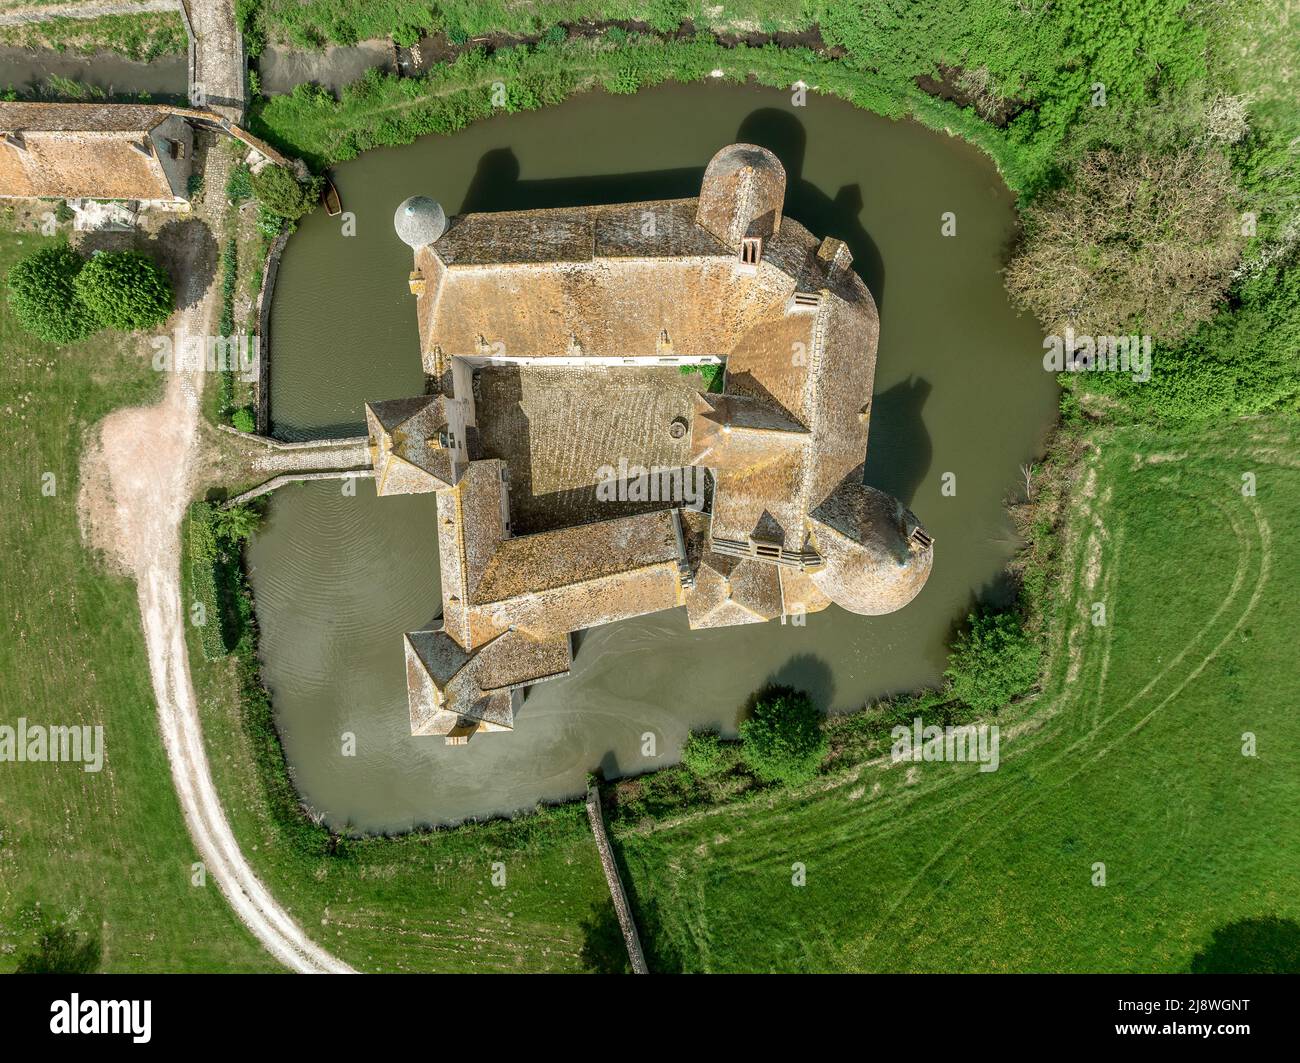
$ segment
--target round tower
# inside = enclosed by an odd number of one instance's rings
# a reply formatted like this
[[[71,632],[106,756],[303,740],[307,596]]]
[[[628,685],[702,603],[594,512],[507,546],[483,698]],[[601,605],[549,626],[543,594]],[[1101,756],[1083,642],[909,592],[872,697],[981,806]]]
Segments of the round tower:
[[[779,230],[785,193],[786,175],[780,160],[767,149],[751,144],[732,144],[718,151],[706,167],[697,209],[697,222],[731,249],[739,249],[743,238],[749,236],[768,239]]]
[[[853,478],[862,475],[859,468],[810,514],[810,523],[825,566],[811,575],[814,583],[827,597],[848,611],[864,615],[878,615],[896,611],[910,602],[924,586],[933,564],[933,542],[914,515],[896,499]]]

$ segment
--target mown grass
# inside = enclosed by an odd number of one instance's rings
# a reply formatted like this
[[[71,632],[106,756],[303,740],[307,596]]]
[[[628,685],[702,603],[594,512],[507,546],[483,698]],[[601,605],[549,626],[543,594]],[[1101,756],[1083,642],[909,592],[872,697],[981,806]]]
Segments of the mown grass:
[[[257,970],[274,966],[232,914],[214,883],[198,889],[189,883],[195,855],[177,803],[157,724],[134,584],[108,572],[82,545],[77,518],[79,465],[89,429],[114,408],[156,400],[162,383],[132,339],[106,332],[62,349],[38,342],[19,329],[0,295],[0,444],[6,457],[0,477],[6,503],[0,527],[0,610],[6,620],[0,642],[0,722],[13,727],[22,715],[32,723],[104,726],[105,761],[101,773],[86,773],[76,764],[0,763],[0,970],[13,970],[31,951],[34,906],[99,949],[101,969],[116,971]],[[20,255],[49,241],[33,232],[0,230],[0,277]],[[53,472],[56,494],[42,494],[42,476]]]
[[[991,774],[943,764],[867,765],[794,791],[616,831],[640,917],[655,930],[647,943],[653,968],[691,970],[1188,971],[1219,928],[1275,916],[1300,933],[1300,892],[1295,889],[1300,833],[1293,811],[1300,796],[1300,721],[1293,711],[1300,689],[1292,636],[1300,617],[1286,546],[1300,531],[1300,430],[1292,421],[1256,419],[1207,430],[1094,429],[1089,440],[1101,450],[1089,463],[1072,505],[1052,622],[1052,664],[1043,694],[1003,718],[1002,765]],[[1243,498],[1241,475],[1255,472],[1258,496]],[[1242,756],[1244,733],[1256,735],[1258,757]],[[1107,625],[1091,624],[1094,602],[1106,603]],[[806,865],[807,885],[791,885],[794,863]],[[1092,885],[1096,863],[1105,863],[1106,886]]]

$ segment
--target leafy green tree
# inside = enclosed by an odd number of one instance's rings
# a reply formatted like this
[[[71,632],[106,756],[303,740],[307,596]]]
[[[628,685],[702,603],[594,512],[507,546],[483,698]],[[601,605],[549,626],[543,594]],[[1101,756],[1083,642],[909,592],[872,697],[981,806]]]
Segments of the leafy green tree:
[[[15,318],[25,330],[42,339],[59,344],[76,342],[97,330],[98,322],[79,297],[75,282],[86,263],[82,256],[65,243],[36,250],[13,265],[7,277],[9,303]]]
[[[254,416],[250,408],[246,407],[240,407],[233,412],[232,419],[232,424],[237,430],[248,433],[255,432],[255,421]]]
[[[252,177],[252,189],[258,201],[268,211],[293,222],[315,209],[320,197],[322,182],[318,177],[301,183],[288,168],[268,165]]]
[[[212,528],[217,537],[233,543],[239,543],[249,538],[260,526],[261,516],[257,511],[245,505],[241,505],[228,508],[217,508],[212,511]]]
[[[754,699],[751,716],[740,725],[741,756],[747,767],[761,780],[797,783],[813,777],[827,750],[827,741],[821,726],[821,715],[807,693],[784,686],[773,686],[759,692]]]
[[[1041,655],[1039,643],[1024,627],[1018,613],[984,610],[969,616],[966,629],[959,633],[953,644],[945,677],[949,683],[948,694],[980,713],[992,712],[1031,689],[1038,680]]]
[[[91,258],[74,280],[77,294],[96,320],[104,326],[125,331],[133,331],[160,325],[169,317],[174,305],[172,286],[166,272],[149,257],[137,251],[102,252]]]

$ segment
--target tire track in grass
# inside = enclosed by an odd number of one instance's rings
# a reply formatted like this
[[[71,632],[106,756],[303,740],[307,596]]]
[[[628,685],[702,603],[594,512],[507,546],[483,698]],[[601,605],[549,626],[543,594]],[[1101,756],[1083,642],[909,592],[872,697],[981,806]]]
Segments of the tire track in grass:
[[[1238,596],[1245,582],[1253,551],[1253,544],[1231,511],[1226,512],[1241,551],[1232,586],[1222,602],[1203,626],[1172,660],[1119,709],[1107,716],[1101,726],[1106,726],[1141,700],[1185,658],[1192,648],[1217,628],[1221,616]],[[881,925],[888,923],[941,863],[956,851],[958,865],[969,863],[971,858],[993,843],[993,835],[985,835],[985,841],[969,844],[967,833],[974,824],[969,824],[951,838],[931,857],[890,906]],[[1258,602],[1268,578],[1267,525],[1260,525],[1257,505],[1251,505],[1261,539],[1265,546],[1265,559],[1255,589],[1244,611],[1225,636],[1164,699],[1130,730],[1130,734],[1141,727],[1194,679],[1240,627]],[[975,824],[982,822],[1021,795],[1019,782],[1002,784],[1003,794],[995,798],[993,804],[976,818]],[[1059,782],[1050,785],[1049,793],[1054,793],[1111,751],[1117,743],[1113,742]],[[1093,740],[1090,734],[1073,743],[1042,766],[1039,773],[1047,770]],[[1043,794],[1026,802],[1008,819],[1007,824],[1016,822],[1049,795]],[[902,934],[917,920],[913,918],[893,928],[896,933]],[[863,943],[863,951],[874,943],[880,933],[878,928]],[[1175,487],[1175,491],[1197,501],[1202,499]],[[928,892],[927,900],[938,891],[937,885]],[[1217,509],[1227,510],[1221,503],[1213,502]],[[925,908],[924,901],[913,906]],[[956,847],[965,841],[961,851]]]

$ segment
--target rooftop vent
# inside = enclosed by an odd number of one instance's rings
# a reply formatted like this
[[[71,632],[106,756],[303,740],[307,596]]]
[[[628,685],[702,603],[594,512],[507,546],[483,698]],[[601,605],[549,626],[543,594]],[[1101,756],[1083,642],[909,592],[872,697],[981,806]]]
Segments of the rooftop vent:
[[[933,543],[933,537],[928,534],[922,527],[918,526],[913,530],[910,539],[923,549],[929,549]]]
[[[821,305],[822,298],[821,293],[797,292],[793,295],[792,304],[794,307],[815,309]]]
[[[740,254],[740,264],[754,268],[758,265],[762,255],[762,237],[747,237],[742,239]]]

